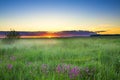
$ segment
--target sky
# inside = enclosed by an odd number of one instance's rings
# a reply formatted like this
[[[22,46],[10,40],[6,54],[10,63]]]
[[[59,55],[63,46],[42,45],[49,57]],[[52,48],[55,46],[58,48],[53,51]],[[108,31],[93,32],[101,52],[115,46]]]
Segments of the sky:
[[[8,31],[12,29],[16,30],[17,31],[54,31],[73,30],[80,30],[99,31],[104,31],[100,34],[120,34],[120,0],[0,0],[0,31]]]

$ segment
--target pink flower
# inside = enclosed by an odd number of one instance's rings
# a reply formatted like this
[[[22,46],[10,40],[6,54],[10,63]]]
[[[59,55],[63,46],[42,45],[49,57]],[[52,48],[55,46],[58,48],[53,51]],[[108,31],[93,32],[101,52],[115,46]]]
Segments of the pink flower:
[[[76,78],[79,74],[80,73],[80,69],[78,67],[74,67],[70,70],[69,75],[69,76],[72,80],[72,78]]]
[[[12,64],[8,64],[7,67],[8,69],[12,69],[13,65]]]
[[[56,68],[56,70],[59,74],[61,71],[61,66],[59,64]]]
[[[70,65],[64,64],[60,65],[59,64],[56,68],[56,72],[61,73],[66,73],[70,71]]]

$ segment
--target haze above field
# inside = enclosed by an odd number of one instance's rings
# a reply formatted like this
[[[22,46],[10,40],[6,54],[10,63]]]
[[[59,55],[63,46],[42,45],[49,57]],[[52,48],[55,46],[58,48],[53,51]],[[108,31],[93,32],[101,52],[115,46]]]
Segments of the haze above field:
[[[120,22],[119,24],[120,18],[120,8],[119,10],[120,4],[119,6],[120,2],[119,0],[0,0],[0,31],[9,31],[10,29],[14,29],[17,31],[59,31],[78,30],[97,31],[104,31],[99,33],[101,34],[120,34]]]

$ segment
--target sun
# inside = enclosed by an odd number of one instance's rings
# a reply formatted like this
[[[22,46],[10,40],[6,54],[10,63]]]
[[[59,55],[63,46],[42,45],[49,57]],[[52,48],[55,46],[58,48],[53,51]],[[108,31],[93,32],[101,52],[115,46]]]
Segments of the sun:
[[[43,38],[56,38],[60,36],[58,35],[54,32],[48,32],[42,35]]]
[[[52,38],[52,36],[47,36],[48,38]]]
[[[49,34],[47,34],[42,37],[48,38],[52,38],[56,36]]]
[[[49,33],[51,32],[47,33],[44,35],[43,36],[43,37],[48,38],[54,38],[59,36],[54,33]]]

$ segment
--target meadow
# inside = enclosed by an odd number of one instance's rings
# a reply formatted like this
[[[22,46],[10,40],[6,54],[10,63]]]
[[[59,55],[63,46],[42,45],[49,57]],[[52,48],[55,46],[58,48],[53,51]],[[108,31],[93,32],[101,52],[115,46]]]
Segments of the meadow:
[[[76,38],[56,39],[21,39],[17,40],[13,43],[4,43],[1,38],[0,43],[0,80],[120,80],[120,38],[118,37],[89,37],[87,38]]]

